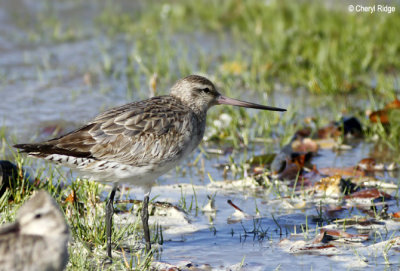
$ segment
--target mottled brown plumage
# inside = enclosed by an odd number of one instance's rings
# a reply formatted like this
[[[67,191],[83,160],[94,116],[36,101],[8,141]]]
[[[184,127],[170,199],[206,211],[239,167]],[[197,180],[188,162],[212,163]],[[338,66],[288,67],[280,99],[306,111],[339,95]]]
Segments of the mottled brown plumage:
[[[129,183],[141,186],[148,192],[146,197],[148,202],[148,193],[157,178],[177,165],[198,146],[202,139],[205,129],[207,109],[218,104],[227,104],[266,110],[285,111],[284,109],[265,106],[232,99],[222,96],[216,89],[213,83],[204,77],[191,75],[176,82],[171,89],[170,95],[154,97],[143,101],[135,102],[111,109],[101,114],[84,126],[64,136],[37,144],[20,144],[14,146],[33,156],[47,159],[74,168],[99,181],[119,183]],[[112,212],[112,200],[115,193],[115,188],[111,194],[111,203],[107,212]],[[147,213],[147,206],[142,209]],[[144,224],[147,218],[143,216]],[[146,240],[149,245],[148,234]]]
[[[44,142],[40,144],[24,144],[15,146],[21,148],[35,156],[44,157],[54,153],[77,157],[92,158],[99,161],[110,161],[132,166],[142,166],[150,163],[157,164],[173,159],[181,155],[185,147],[192,136],[201,137],[204,130],[204,122],[205,116],[198,115],[171,96],[153,97],[148,100],[129,104],[105,112],[83,127],[62,137]],[[202,124],[200,126],[190,125],[190,123]]]
[[[19,209],[16,222],[3,225],[0,229],[0,270],[19,270],[40,271],[45,270],[50,271],[63,270],[68,262],[68,254],[67,245],[69,238],[69,231],[63,215],[54,200],[44,191],[39,191]]]
[[[32,155],[54,161],[80,170],[104,181],[115,181],[115,178],[122,179],[126,182],[135,182],[131,177],[116,173],[114,177],[111,171],[117,168],[133,171],[137,168],[149,167],[145,172],[152,172],[151,176],[152,180],[144,180],[149,187],[156,178],[174,166],[186,155],[192,151],[200,142],[204,134],[206,119],[206,110],[212,105],[213,95],[217,94],[214,85],[207,79],[196,76],[192,76],[180,81],[172,88],[171,95],[155,97],[142,101],[132,103],[106,111],[84,126],[72,132],[61,137],[37,144],[21,144],[14,146]],[[187,83],[190,79],[191,86],[196,83],[199,90],[194,94],[187,91]],[[205,94],[201,91],[205,86],[214,92]],[[134,172],[128,175],[136,176]],[[137,177],[143,177],[140,172]],[[104,180],[109,177],[114,180]],[[207,99],[200,99],[202,95]],[[135,180],[143,185],[142,181]]]

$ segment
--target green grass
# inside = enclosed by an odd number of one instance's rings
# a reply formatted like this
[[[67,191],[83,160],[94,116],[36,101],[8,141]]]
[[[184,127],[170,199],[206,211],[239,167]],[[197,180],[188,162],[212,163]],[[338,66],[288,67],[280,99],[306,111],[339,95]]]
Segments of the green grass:
[[[395,98],[396,77],[400,67],[400,38],[396,30],[400,28],[400,13],[380,14],[349,13],[345,4],[330,8],[322,1],[297,2],[283,1],[245,1],[229,0],[225,1],[209,0],[199,2],[178,0],[180,1],[153,1],[116,5],[107,1],[102,2],[100,13],[93,16],[94,24],[90,36],[103,37],[126,45],[126,53],[116,57],[113,44],[104,43],[97,63],[92,63],[95,75],[119,81],[125,80],[127,99],[142,99],[147,97],[148,82],[154,73],[158,75],[157,94],[164,94],[175,80],[191,73],[204,73],[212,76],[223,93],[236,97],[245,95],[279,107],[271,97],[280,95],[280,90],[275,90],[277,84],[290,90],[281,94],[289,98],[300,89],[304,90],[300,95],[326,98],[323,107],[313,103],[311,114],[318,115],[320,111],[329,112],[332,120],[338,120],[342,114],[355,114],[363,120],[367,109],[379,109],[367,104],[367,108],[360,108],[348,101],[338,105],[335,95],[351,95],[349,100],[361,99],[382,106]],[[246,145],[255,137],[282,137],[281,145],[287,143],[293,132],[294,123],[298,124],[306,115],[302,112],[305,104],[291,104],[286,114],[257,114],[249,115],[249,111],[226,108],[213,109],[210,113],[211,119],[225,112],[233,116],[233,122],[220,133],[227,134],[224,139],[235,146]],[[75,20],[66,20],[51,1],[45,1],[45,7],[34,15],[35,25],[21,15],[15,14],[19,26],[32,34],[39,44],[75,42],[87,38]],[[365,120],[369,136],[378,133],[393,150],[399,150],[398,140],[400,133],[399,125],[393,125],[383,132]],[[393,124],[397,123],[398,116],[393,116]]]
[[[121,33],[136,40],[140,38],[138,50],[150,63],[159,60],[159,54],[170,54],[175,36],[183,32],[191,34],[195,32],[231,40],[231,44],[241,49],[232,54],[221,53],[222,61],[237,61],[247,68],[240,73],[240,77],[256,89],[263,81],[278,80],[296,86],[302,86],[314,93],[333,93],[363,91],[370,88],[372,76],[388,75],[399,69],[400,63],[397,57],[400,51],[400,38],[396,33],[400,26],[399,15],[394,13],[389,15],[375,14],[374,15],[349,13],[346,5],[328,9],[321,1],[302,2],[278,1],[263,2],[254,0],[246,1],[229,0],[222,2],[213,0],[199,2],[193,1],[170,1],[162,3],[154,2],[133,12],[125,12],[119,8],[105,9],[99,20],[110,34]],[[201,49],[201,38],[198,44],[193,44]],[[155,69],[160,69],[160,65],[155,65]],[[163,70],[158,70],[162,76]],[[217,68],[213,73],[218,72]]]
[[[341,105],[329,98],[339,94],[350,95],[350,99],[366,99],[372,94],[380,105],[390,101],[396,96],[394,90],[399,69],[400,37],[396,33],[400,26],[400,13],[383,14],[348,13],[346,5],[331,8],[319,1],[304,2],[272,1],[267,3],[260,1],[222,1],[209,0],[200,2],[190,1],[170,1],[161,3],[154,1],[136,8],[134,12],[125,12],[122,8],[113,6],[105,9],[98,19],[98,25],[111,36],[122,36],[132,43],[132,53],[128,55],[126,68],[135,88],[141,87],[138,78],[149,78],[155,72],[160,78],[159,89],[165,90],[178,78],[189,73],[200,72],[213,75],[226,94],[234,96],[249,91],[259,97],[272,92],[276,83],[287,86],[293,90],[299,88],[307,90],[303,95],[322,96],[327,95],[328,108],[320,108],[315,104],[314,114],[322,110],[331,111],[331,120],[338,120],[342,114],[353,114],[364,120],[364,110],[377,108],[358,108],[351,101]],[[248,138],[278,136],[287,142],[293,132],[293,123],[297,123],[303,115],[301,105],[294,104],[284,116],[277,114],[256,114],[249,116],[249,111],[227,108],[211,110],[211,116],[219,115],[223,111],[233,116],[233,121],[221,134],[236,147],[243,144],[248,145]],[[371,129],[373,134],[378,133],[391,148],[398,151],[400,130],[395,117],[393,125],[384,131],[376,130],[376,126],[366,121],[367,130]],[[209,39],[219,42],[217,47],[208,49]],[[276,127],[278,123],[287,130],[277,134]],[[184,44],[191,39],[191,54]]]
[[[114,251],[114,260],[112,265],[104,265],[106,243],[105,230],[105,201],[100,201],[101,193],[104,187],[95,182],[79,179],[65,186],[65,179],[53,168],[49,166],[43,176],[39,169],[36,176],[29,176],[35,179],[33,183],[25,175],[20,175],[12,182],[11,187],[1,196],[0,200],[1,224],[15,220],[16,212],[20,207],[31,195],[34,190],[46,190],[54,198],[65,213],[66,221],[69,225],[70,231],[72,236],[69,248],[70,260],[66,270],[116,270],[147,270],[152,260],[152,256],[143,254],[145,252],[133,247],[125,247],[124,253]],[[137,223],[120,226],[114,224],[112,238],[115,250],[125,239],[129,238],[140,242],[141,238],[141,231]],[[24,159],[19,155],[12,159],[18,166],[26,166],[30,159]],[[74,192],[76,200],[72,203],[65,199]],[[116,208],[118,211],[118,204]]]

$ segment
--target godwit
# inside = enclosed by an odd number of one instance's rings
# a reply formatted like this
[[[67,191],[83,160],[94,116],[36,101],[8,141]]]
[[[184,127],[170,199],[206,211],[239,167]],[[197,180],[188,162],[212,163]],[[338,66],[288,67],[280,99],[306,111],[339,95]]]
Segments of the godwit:
[[[0,228],[0,270],[46,270],[50,271],[63,270],[68,262],[68,252],[67,245],[69,238],[69,231],[63,215],[56,203],[46,191],[38,191],[19,209],[16,221],[5,225]]]
[[[135,102],[111,109],[101,114],[84,126],[68,134],[51,140],[36,144],[20,144],[14,146],[34,156],[55,162],[74,168],[99,181],[113,183],[113,187],[106,205],[107,254],[111,259],[111,233],[114,196],[119,182],[141,186],[145,193],[141,215],[147,251],[151,249],[148,221],[148,205],[151,188],[157,178],[176,166],[196,148],[202,140],[205,130],[207,110],[214,105],[223,104],[274,111],[287,111],[283,109],[261,105],[228,98],[220,94],[212,82],[205,78],[197,75],[190,75],[176,82],[170,91],[170,95],[153,97],[143,101]]]

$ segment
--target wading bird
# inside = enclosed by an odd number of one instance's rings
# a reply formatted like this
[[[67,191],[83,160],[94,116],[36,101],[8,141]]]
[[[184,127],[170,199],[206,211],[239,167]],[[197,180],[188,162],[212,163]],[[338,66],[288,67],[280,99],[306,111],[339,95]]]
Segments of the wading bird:
[[[152,97],[146,100],[131,103],[111,109],[99,115],[93,120],[82,127],[66,135],[37,144],[20,144],[15,146],[30,155],[58,163],[78,170],[87,176],[101,182],[113,183],[113,187],[106,205],[107,254],[111,259],[111,234],[114,197],[118,184],[125,183],[143,187],[145,193],[141,215],[147,251],[151,248],[148,220],[148,206],[150,190],[157,178],[175,167],[197,147],[203,138],[206,124],[206,115],[209,108],[215,105],[224,104],[273,111],[287,111],[284,109],[261,105],[229,98],[220,94],[212,82],[204,77],[196,75],[190,75],[176,82],[171,89],[169,95]]]
[[[3,225],[0,229],[0,270],[22,270],[39,271],[43,270],[54,271],[64,270],[68,260],[68,250],[67,246],[69,238],[69,231],[63,215],[57,204],[47,192],[43,191],[37,191],[19,210],[15,222]]]

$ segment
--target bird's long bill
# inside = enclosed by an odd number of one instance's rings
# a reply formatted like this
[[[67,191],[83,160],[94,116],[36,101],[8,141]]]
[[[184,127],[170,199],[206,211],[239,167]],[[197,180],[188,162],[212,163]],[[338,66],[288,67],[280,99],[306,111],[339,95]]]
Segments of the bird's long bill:
[[[273,111],[286,111],[286,109],[268,106],[261,105],[244,101],[239,100],[230,98],[222,95],[217,98],[218,105],[219,104],[224,104],[237,106],[242,107],[258,109]]]

